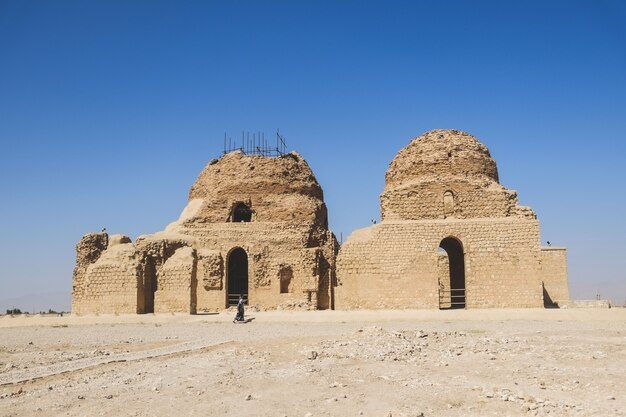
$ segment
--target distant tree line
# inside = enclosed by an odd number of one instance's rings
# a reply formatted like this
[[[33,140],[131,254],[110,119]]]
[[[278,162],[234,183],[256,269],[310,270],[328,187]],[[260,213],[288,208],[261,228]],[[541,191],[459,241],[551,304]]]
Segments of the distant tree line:
[[[22,310],[18,308],[14,308],[10,309],[6,309],[6,314],[9,315],[13,315],[28,314],[28,312],[22,312]],[[40,311],[39,314],[61,314],[64,312],[57,312],[56,310],[50,309],[46,312],[47,311]]]

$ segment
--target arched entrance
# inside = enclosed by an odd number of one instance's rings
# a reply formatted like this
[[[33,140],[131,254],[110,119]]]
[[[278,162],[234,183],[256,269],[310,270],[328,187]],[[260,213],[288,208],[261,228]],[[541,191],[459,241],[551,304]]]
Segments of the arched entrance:
[[[243,295],[247,305],[248,297],[248,257],[244,249],[238,247],[232,250],[228,256],[227,279],[227,300],[228,306],[237,305],[240,294]]]
[[[441,309],[445,309],[466,308],[465,267],[463,247],[460,241],[453,237],[447,237],[441,241],[439,248],[443,250],[447,256],[447,265],[448,275],[445,280],[440,280],[440,291],[439,304]]]
[[[143,295],[143,313],[154,313],[155,301],[155,293],[157,290],[157,277],[155,264],[152,258],[146,256],[144,268],[143,294],[139,296],[142,297]]]

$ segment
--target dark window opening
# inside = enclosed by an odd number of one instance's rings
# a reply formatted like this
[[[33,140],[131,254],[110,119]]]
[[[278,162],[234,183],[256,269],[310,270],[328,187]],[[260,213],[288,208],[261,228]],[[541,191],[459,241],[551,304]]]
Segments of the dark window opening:
[[[232,222],[251,222],[252,216],[252,212],[250,208],[246,204],[242,203],[238,203],[233,210],[232,217]]]

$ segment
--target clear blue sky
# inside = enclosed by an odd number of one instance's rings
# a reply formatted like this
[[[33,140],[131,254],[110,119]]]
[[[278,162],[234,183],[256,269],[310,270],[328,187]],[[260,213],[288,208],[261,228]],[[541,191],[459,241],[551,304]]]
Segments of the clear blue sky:
[[[454,128],[472,133],[490,148],[505,186],[518,191],[521,203],[534,208],[542,224],[542,240],[569,247],[570,292],[574,298],[594,298],[597,293],[622,304],[626,298],[626,221],[623,217],[626,204],[626,7],[623,1],[223,1],[0,1],[0,309],[12,303],[24,309],[68,306],[76,243],[84,233],[101,229],[136,236],[161,230],[185,207],[188,190],[205,164],[222,153],[224,131],[236,138],[242,130],[264,131],[269,137],[279,126],[289,145],[308,160],[325,192],[332,230],[344,237],[378,217],[385,172],[393,156],[415,136],[435,128]]]

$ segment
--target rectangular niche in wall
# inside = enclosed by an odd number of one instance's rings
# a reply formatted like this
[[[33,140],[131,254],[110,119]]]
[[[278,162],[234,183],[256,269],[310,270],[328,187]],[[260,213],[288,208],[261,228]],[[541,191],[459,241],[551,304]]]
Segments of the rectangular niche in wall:
[[[281,265],[279,269],[280,293],[288,293],[292,292],[291,283],[293,276],[293,271],[291,266],[285,265]]]

